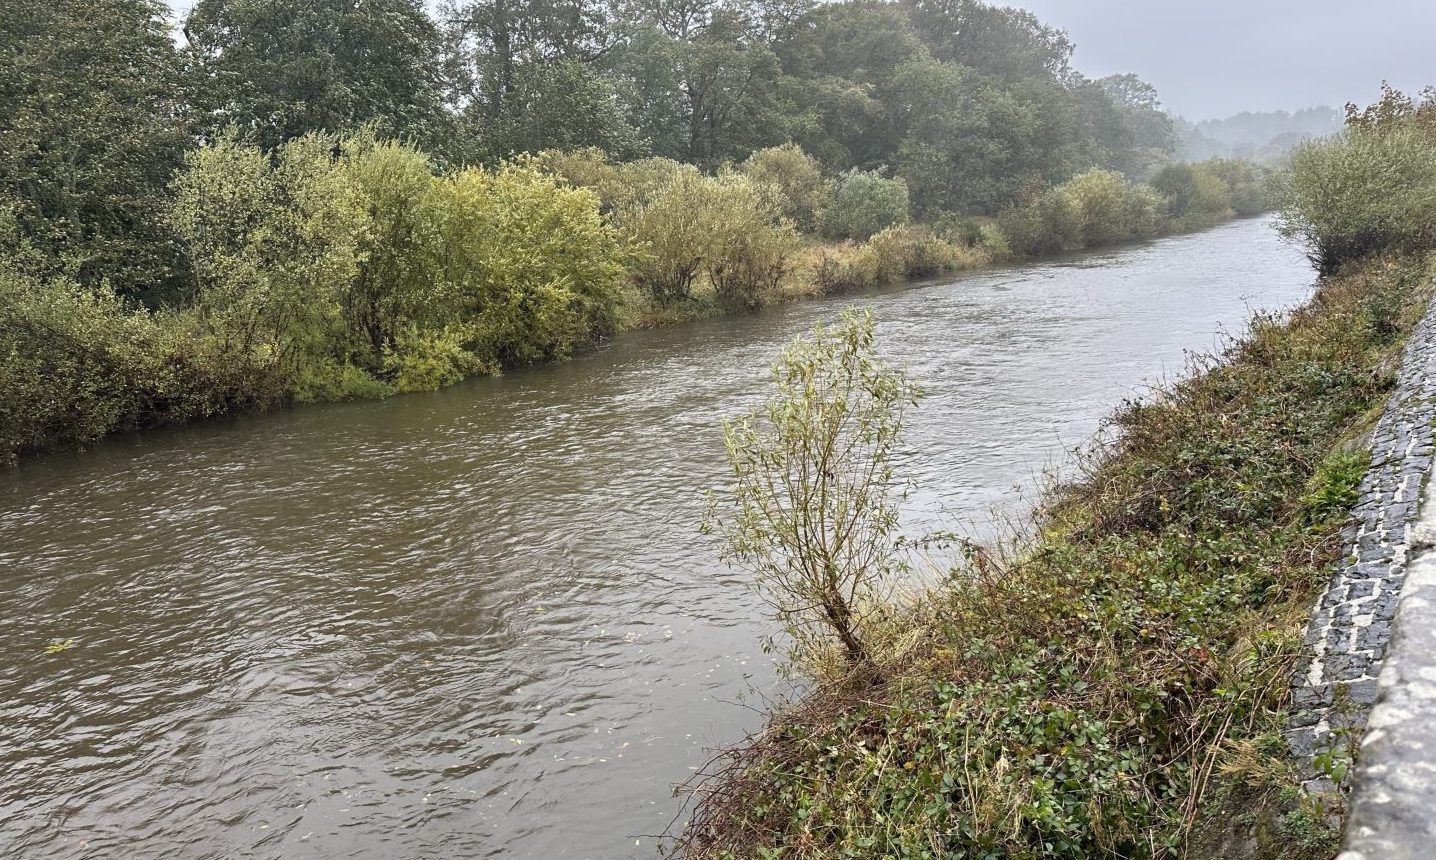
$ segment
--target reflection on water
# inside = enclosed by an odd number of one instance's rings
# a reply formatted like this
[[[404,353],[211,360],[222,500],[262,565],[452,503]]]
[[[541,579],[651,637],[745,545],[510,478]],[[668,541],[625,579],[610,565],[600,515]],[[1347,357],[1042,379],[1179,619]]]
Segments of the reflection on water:
[[[1257,221],[1133,248],[621,337],[609,349],[579,360],[386,402],[313,407],[120,439],[83,454],[44,458],[0,477],[0,856],[28,858],[583,858],[648,857],[677,807],[670,790],[706,759],[705,749],[737,739],[759,719],[741,698],[773,690],[773,668],[758,643],[771,630],[757,601],[696,534],[704,489],[724,479],[719,420],[763,396],[766,367],[784,343],[852,301],[875,308],[883,351],[908,366],[929,393],[913,419],[904,466],[919,478],[914,519],[977,518],[1089,435],[1115,403],[1184,366],[1184,349],[1209,350],[1255,308],[1287,307],[1310,290],[1306,262]],[[46,644],[67,638],[74,647],[46,655]]]

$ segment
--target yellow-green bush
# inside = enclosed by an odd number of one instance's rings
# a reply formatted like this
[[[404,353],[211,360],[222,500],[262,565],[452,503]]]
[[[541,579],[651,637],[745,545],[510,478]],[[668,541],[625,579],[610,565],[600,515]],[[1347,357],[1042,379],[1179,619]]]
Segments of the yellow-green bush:
[[[0,461],[12,460],[17,454],[55,443],[82,444],[135,420],[142,403],[135,386],[143,375],[141,357],[154,334],[146,316],[126,313],[116,298],[63,283],[37,283],[8,270],[0,270]]]
[[[439,244],[439,185],[427,155],[411,147],[393,141],[378,141],[367,135],[342,142],[343,156],[336,166],[345,191],[364,218],[356,249],[357,272],[339,292],[346,332],[356,340],[341,357],[357,361],[372,371],[380,371],[381,357],[396,347],[401,332],[433,325],[448,300],[436,271],[444,253]]]
[[[1163,168],[1151,179],[1151,185],[1165,200],[1164,213],[1175,229],[1189,229],[1216,223],[1233,215],[1231,190],[1223,179],[1207,167],[1199,164],[1173,164]]]
[[[198,288],[193,303],[202,332],[217,345],[228,361],[250,373],[295,378],[302,364],[328,352],[329,341],[340,322],[341,301],[359,272],[359,246],[366,219],[334,161],[335,139],[314,134],[292,141],[268,155],[230,136],[187,156],[187,169],[177,178],[171,219],[183,241]]]
[[[712,178],[690,170],[673,175],[648,201],[618,212],[615,223],[642,249],[632,271],[633,280],[658,303],[689,299],[702,274],[706,276],[717,298],[728,303],[751,306],[765,291],[773,291],[787,269],[789,258],[797,246],[797,237],[791,223],[782,218],[772,200],[752,180],[732,174]]]
[[[998,224],[1014,253],[1025,256],[1054,253],[1082,247],[1083,217],[1072,198],[1056,189],[1037,192],[1021,204],[1008,208],[999,215]]]
[[[994,259],[1002,259],[1009,252],[1022,256],[1034,256],[1153,237],[1167,231],[1193,229],[1216,223],[1237,214],[1254,214],[1266,208],[1261,176],[1248,163],[1234,160],[1171,165],[1160,171],[1150,184],[1133,183],[1114,171],[1092,169],[1058,186],[1031,192],[1022,202],[1005,210],[997,219],[1001,238],[994,236],[988,243]]]
[[[1080,221],[1080,243],[1088,247],[1150,237],[1156,234],[1158,211],[1162,201],[1150,187],[1134,184],[1117,172],[1094,169],[1079,175],[1060,186],[1058,192],[1070,201]]]
[[[931,277],[939,274],[982,266],[995,260],[990,250],[980,246],[970,247],[953,242],[925,226],[905,225],[886,228],[864,243],[849,243],[825,249],[819,254],[814,267],[813,277],[821,293],[825,293],[890,284],[906,278]]]
[[[252,368],[233,362],[230,347],[195,313],[153,312],[131,306],[108,291],[81,287],[67,280],[41,281],[0,263],[0,464],[21,454],[48,448],[88,444],[111,432],[188,420],[236,408],[265,405],[285,397],[287,381],[268,368]]]
[[[1226,184],[1231,207],[1238,217],[1249,217],[1268,211],[1270,203],[1266,190],[1266,176],[1261,167],[1240,159],[1212,159],[1202,163],[1203,168]]]
[[[524,163],[435,176],[425,155],[411,147],[362,135],[347,139],[310,135],[265,154],[230,137],[196,152],[176,185],[175,222],[184,236],[199,284],[195,305],[202,320],[238,362],[259,370],[273,365],[304,397],[380,390],[346,368],[353,366],[400,390],[437,387],[480,369],[534,362],[566,355],[613,329],[623,268],[619,238],[600,213],[598,197]]]
[[[569,151],[547,150],[532,157],[526,161],[540,171],[557,175],[576,187],[588,188],[598,195],[602,209],[606,214],[644,203],[680,173],[697,173],[697,168],[667,158],[655,157],[626,162],[614,162],[599,148],[587,148]]]
[[[791,220],[800,231],[811,233],[816,229],[818,213],[826,206],[832,192],[833,182],[823,175],[821,164],[795,144],[790,143],[756,151],[740,165],[739,171],[773,195],[775,204],[782,215]]]
[[[437,190],[438,244],[443,254],[436,273],[445,299],[439,322],[466,332],[463,344],[480,362],[514,365],[564,356],[612,330],[623,271],[621,246],[617,234],[599,213],[597,196],[589,190],[575,188],[526,164],[507,164],[494,171],[471,168],[443,180]]]
[[[970,256],[953,244],[939,237],[929,228],[911,225],[890,227],[876,234],[866,243],[866,247],[876,260],[875,268],[882,282],[890,282],[905,278],[927,277],[960,268]]]
[[[430,391],[456,383],[472,374],[493,369],[493,365],[487,365],[465,346],[463,334],[450,329],[435,331],[423,331],[414,325],[398,333],[391,346],[386,347],[383,357],[383,368],[386,376],[393,380],[393,388],[398,392]]]

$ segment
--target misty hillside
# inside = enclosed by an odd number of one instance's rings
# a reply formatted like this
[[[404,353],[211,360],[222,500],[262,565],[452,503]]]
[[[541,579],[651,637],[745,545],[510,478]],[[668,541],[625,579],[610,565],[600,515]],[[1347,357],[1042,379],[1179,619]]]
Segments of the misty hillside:
[[[1204,120],[1196,123],[1177,117],[1174,123],[1180,142],[1179,156],[1184,160],[1199,161],[1208,159],[1237,157],[1267,163],[1278,160],[1301,142],[1334,134],[1342,128],[1342,113],[1330,107],[1323,106],[1290,112],[1282,110],[1263,112],[1244,112],[1222,119]]]

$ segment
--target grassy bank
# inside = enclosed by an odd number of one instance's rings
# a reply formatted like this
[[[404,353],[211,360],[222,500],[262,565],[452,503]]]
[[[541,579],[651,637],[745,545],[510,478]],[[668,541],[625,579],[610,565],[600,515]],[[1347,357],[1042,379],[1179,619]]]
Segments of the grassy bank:
[[[1257,176],[1235,161],[1166,168],[1147,186],[1098,169],[1030,194],[993,217],[940,215],[930,224],[912,224],[906,183],[868,170],[830,176],[795,145],[763,150],[712,175],[668,158],[615,163],[596,150],[546,152],[500,165],[437,173],[428,156],[413,146],[361,136],[307,135],[265,153],[232,135],[192,152],[172,186],[167,225],[177,239],[187,290],[154,307],[44,273],[52,261],[23,242],[0,252],[0,463],[43,450],[87,445],[107,434],[294,402],[375,398],[448,386],[469,376],[566,358],[617,332],[1049,254],[1193,229],[1259,208]]]
[[[865,632],[874,670],[832,678],[723,760],[698,792],[694,817],[679,846],[687,857],[1175,857],[1192,844],[1247,825],[1263,829],[1273,856],[1324,858],[1335,846],[1319,803],[1303,798],[1281,733],[1290,676],[1313,600],[1341,549],[1338,533],[1368,460],[1362,446],[1393,379],[1403,341],[1427,305],[1433,268],[1426,258],[1405,255],[1349,265],[1288,319],[1258,317],[1248,335],[1187,379],[1116,413],[1104,442],[1083,459],[1081,479],[1052,493],[1038,514],[1034,538],[1008,550],[979,550],[918,600],[883,614]]]

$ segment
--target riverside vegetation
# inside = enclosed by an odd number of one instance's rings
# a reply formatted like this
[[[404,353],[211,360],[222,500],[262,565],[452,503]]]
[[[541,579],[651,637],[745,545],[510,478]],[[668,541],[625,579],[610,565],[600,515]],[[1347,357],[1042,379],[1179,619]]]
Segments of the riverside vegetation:
[[[792,666],[816,681],[810,693],[773,714],[767,728],[718,758],[695,787],[691,821],[676,837],[676,851],[689,858],[1331,857],[1337,848],[1341,796],[1308,796],[1283,738],[1289,684],[1312,606],[1342,548],[1340,532],[1368,464],[1367,438],[1393,382],[1405,339],[1428,308],[1436,265],[1436,104],[1388,90],[1372,109],[1350,109],[1342,137],[1301,147],[1279,185],[1282,227],[1327,275],[1310,301],[1287,316],[1261,315],[1219,355],[1195,361],[1191,375],[1123,406],[1080,462],[1076,479],[1048,491],[1026,536],[992,548],[938,535],[963,550],[916,594],[890,596],[914,579],[895,513],[901,482],[892,474],[903,415],[918,395],[902,373],[874,356],[872,319],[854,315],[787,350],[775,367],[773,399],[725,427],[735,483],[716,498],[709,526],[722,535],[729,558],[750,570],[790,635]],[[1339,782],[1347,763],[1317,761]]]
[[[199,0],[178,48],[155,0],[67,0],[39,5],[0,0],[0,334],[0,462],[43,449],[82,445],[113,432],[298,401],[365,398],[440,387],[469,375],[566,357],[622,329],[1182,230],[1263,209],[1261,175],[1241,161],[1170,164],[1177,139],[1151,88],[1130,75],[1089,81],[1070,67],[1071,44],[1027,13],[964,0],[814,4],[646,3],[635,9],[586,0],[571,8],[538,0],[458,2],[436,24],[418,0],[336,3],[329,0]]]

